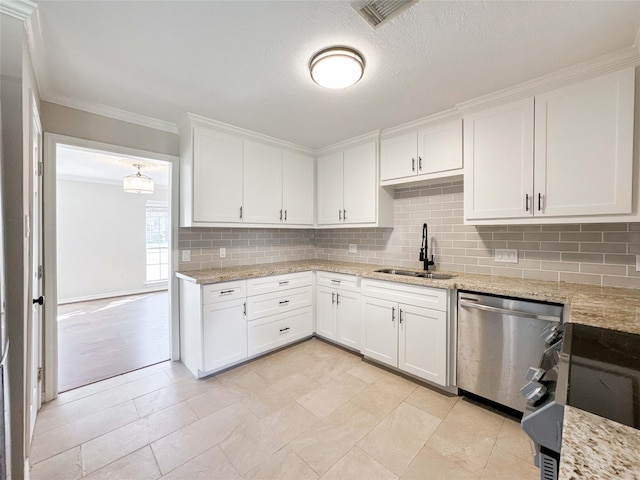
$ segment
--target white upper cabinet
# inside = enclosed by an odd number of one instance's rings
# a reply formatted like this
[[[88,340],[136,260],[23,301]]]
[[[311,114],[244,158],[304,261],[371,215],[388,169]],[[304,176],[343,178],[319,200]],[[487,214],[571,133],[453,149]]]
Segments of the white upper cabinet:
[[[464,119],[465,191],[465,218],[468,223],[484,224],[497,223],[531,223],[628,221],[633,211],[633,170],[634,68],[628,68],[566,86],[527,99],[465,115]]]
[[[625,69],[536,96],[535,103],[535,194],[535,215],[564,216],[632,213],[632,203],[634,91],[634,69]]]
[[[193,129],[193,160],[190,166],[193,182],[192,187],[193,223],[224,222],[241,222],[240,211],[242,206],[243,188],[242,184],[243,172],[243,145],[241,137],[202,127],[196,125]]]
[[[381,181],[383,185],[393,185],[461,174],[463,165],[462,144],[462,119],[457,119],[430,126],[425,126],[415,131],[381,139]]]
[[[181,129],[181,217],[180,226],[263,226],[310,227],[314,225],[315,211],[315,158],[304,151],[284,142],[280,145],[277,140],[240,130],[189,114],[188,121]]]
[[[369,141],[335,151],[319,156],[317,162],[317,225],[322,226],[347,226],[351,225],[368,226],[393,226],[393,195],[380,187],[378,182],[377,141]]]
[[[314,157],[295,152],[284,150],[282,161],[282,183],[283,187],[282,194],[283,221],[285,224],[308,225],[313,225],[315,217],[315,161]]]
[[[510,218],[531,215],[531,208],[525,205],[527,196],[533,196],[533,123],[534,101],[532,97],[465,116],[464,151],[466,162],[464,185],[465,215],[467,219],[482,218]]]
[[[244,139],[244,221],[248,223],[280,223],[282,210],[282,149],[269,145]]]

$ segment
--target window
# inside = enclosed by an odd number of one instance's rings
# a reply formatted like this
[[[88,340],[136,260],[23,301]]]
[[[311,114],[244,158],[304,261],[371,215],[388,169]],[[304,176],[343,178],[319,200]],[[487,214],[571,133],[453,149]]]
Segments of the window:
[[[169,212],[167,202],[148,201],[146,205],[146,282],[159,282],[168,280],[168,258]]]

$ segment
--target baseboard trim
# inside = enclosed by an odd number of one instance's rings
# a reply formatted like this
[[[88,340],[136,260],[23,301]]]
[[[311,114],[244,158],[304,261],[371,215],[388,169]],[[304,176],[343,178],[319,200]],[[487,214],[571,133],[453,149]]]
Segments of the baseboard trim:
[[[63,299],[59,299],[57,303],[59,305],[74,303],[111,298],[157,292],[160,291],[164,291],[168,290],[168,285],[164,285],[154,286],[143,289],[140,289],[106,293],[93,295]]]

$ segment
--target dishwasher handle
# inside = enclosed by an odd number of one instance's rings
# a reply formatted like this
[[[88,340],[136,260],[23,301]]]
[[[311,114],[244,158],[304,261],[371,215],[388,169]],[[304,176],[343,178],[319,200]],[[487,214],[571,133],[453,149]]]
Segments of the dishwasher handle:
[[[475,303],[476,301],[462,297],[459,300],[459,305],[463,307],[497,313],[536,319],[546,321],[561,323],[561,317],[525,312],[517,310],[506,309],[498,307],[495,307],[479,303]]]

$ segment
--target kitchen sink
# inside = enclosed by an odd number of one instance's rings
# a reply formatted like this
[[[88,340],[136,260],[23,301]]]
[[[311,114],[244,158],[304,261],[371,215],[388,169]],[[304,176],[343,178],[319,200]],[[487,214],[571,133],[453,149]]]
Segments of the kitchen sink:
[[[376,273],[383,273],[393,275],[408,276],[412,277],[425,278],[436,280],[446,280],[454,278],[456,275],[425,272],[418,272],[406,270],[395,269],[389,268],[383,269],[375,270]]]

